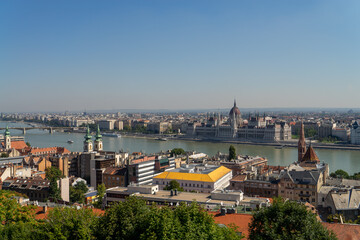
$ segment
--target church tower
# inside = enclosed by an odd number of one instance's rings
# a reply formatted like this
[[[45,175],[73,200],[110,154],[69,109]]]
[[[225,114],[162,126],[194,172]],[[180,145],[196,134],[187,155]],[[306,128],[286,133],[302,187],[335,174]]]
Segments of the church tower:
[[[304,127],[303,122],[301,122],[300,133],[300,135],[298,143],[298,162],[301,162],[306,152],[306,145],[305,140]]]
[[[84,152],[92,152],[93,150],[92,136],[90,134],[90,130],[88,126],[87,128],[87,132],[84,138],[85,138],[84,143]]]
[[[10,150],[11,148],[11,138],[10,133],[7,125],[4,135],[4,145],[6,150]]]
[[[99,124],[97,127],[97,131],[95,136],[94,149],[96,151],[101,151],[103,150],[103,146],[102,135],[100,133]]]

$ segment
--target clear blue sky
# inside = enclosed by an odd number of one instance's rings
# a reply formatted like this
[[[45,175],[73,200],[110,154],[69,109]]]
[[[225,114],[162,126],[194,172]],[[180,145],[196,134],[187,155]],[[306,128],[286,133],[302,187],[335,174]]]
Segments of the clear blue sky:
[[[239,1],[183,0],[145,1],[83,1],[15,0],[0,2],[0,112],[17,111],[50,111],[112,109],[175,109],[220,108],[230,107],[235,97],[240,108],[244,107],[360,107],[360,0],[291,1],[287,0]]]

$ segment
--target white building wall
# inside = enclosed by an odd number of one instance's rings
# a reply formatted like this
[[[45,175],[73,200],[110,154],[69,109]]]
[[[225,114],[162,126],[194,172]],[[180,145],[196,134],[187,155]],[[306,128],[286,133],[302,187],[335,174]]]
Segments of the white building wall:
[[[355,129],[352,128],[351,131],[351,144],[360,144],[360,127]]]

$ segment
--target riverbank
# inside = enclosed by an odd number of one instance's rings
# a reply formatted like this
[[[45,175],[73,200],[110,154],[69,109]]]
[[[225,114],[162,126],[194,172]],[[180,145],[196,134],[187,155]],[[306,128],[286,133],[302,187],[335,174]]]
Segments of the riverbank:
[[[192,142],[218,143],[233,144],[245,145],[262,146],[271,146],[278,149],[287,148],[297,148],[297,140],[290,141],[274,142],[264,142],[242,141],[230,139],[213,139],[197,138],[189,137],[185,135],[177,135],[171,134],[167,135],[153,134],[133,133],[129,132],[122,132],[116,131],[116,133],[120,133],[122,137],[136,138],[143,139],[157,140],[162,141],[166,138],[168,140],[174,140]],[[316,149],[342,150],[360,151],[360,145],[343,144],[325,143],[314,142],[312,142],[312,147]],[[34,122],[30,121],[16,121],[17,123],[21,123],[30,125],[32,123],[39,124],[37,125],[48,126],[43,123]],[[68,131],[71,133],[82,133],[86,130],[75,130],[73,131]],[[311,142],[307,141],[308,145]]]
[[[297,141],[293,141],[275,142],[274,143],[270,142],[260,142],[240,141],[228,139],[207,139],[193,138],[182,135],[178,136],[170,135],[146,134],[132,134],[126,133],[128,134],[122,134],[122,137],[140,138],[145,139],[157,140],[161,138],[167,138],[167,140],[175,140],[195,142],[223,143],[236,144],[246,145],[263,146],[272,146],[276,148],[288,148],[286,147],[294,148],[298,148]],[[324,149],[345,150],[360,151],[360,145],[340,144],[334,144],[322,143],[312,142],[311,144],[313,148]],[[310,140],[306,142],[310,145]]]

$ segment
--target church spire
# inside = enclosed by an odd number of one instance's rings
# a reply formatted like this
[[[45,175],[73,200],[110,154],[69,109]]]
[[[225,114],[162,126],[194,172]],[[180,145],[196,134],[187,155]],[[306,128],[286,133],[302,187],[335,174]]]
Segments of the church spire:
[[[4,140],[5,148],[6,150],[10,150],[11,148],[11,138],[10,133],[7,125],[6,128],[4,135]]]
[[[8,128],[8,126],[6,126],[6,130],[5,131],[4,136],[10,136],[10,132]]]
[[[298,162],[301,162],[306,152],[306,145],[305,140],[304,127],[303,123],[301,120],[300,130],[300,134],[298,144]]]
[[[95,141],[102,141],[102,136],[100,132],[99,125],[97,125],[97,131],[95,137]]]
[[[236,99],[234,97],[234,107],[236,107]]]
[[[97,151],[102,151],[103,149],[102,134],[101,136],[99,125],[97,125],[97,129],[95,137],[94,150]]]
[[[86,135],[84,137],[85,141],[84,139],[84,152],[92,152],[93,150],[92,136],[91,136],[89,127],[88,125]]]

